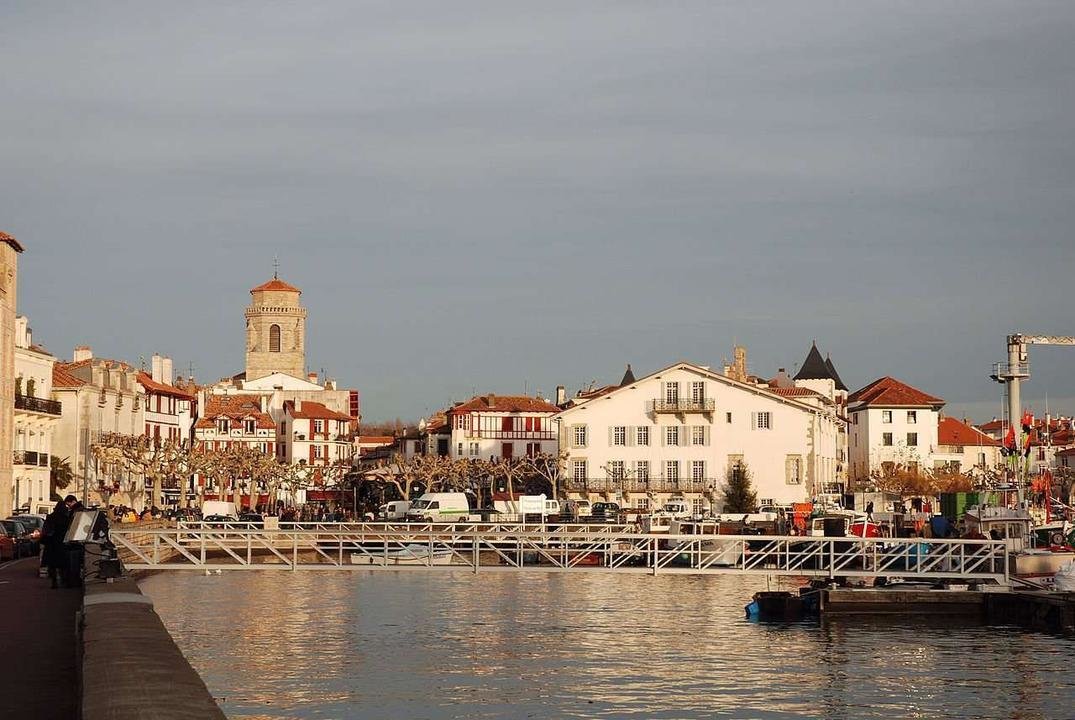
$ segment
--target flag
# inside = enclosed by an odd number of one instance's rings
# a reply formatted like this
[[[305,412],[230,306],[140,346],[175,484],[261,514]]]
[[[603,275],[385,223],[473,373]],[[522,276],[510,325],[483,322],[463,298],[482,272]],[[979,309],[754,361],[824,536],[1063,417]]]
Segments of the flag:
[[[1023,415],[1022,420],[1022,428],[1024,433],[1030,433],[1033,427],[1034,420],[1033,415],[1030,411],[1026,411]]]
[[[1004,438],[1002,446],[1002,450],[1003,454],[1007,455],[1011,453],[1015,450],[1016,444],[1014,426],[1009,425],[1007,433]]]

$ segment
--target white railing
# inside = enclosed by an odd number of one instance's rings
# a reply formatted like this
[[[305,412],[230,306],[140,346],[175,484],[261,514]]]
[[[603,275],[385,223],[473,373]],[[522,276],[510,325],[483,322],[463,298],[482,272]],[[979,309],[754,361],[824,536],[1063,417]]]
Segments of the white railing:
[[[128,569],[353,569],[402,565],[443,566],[479,571],[512,569],[569,570],[704,574],[721,573],[785,575],[808,577],[882,577],[936,580],[955,579],[1008,583],[1008,556],[1004,541],[809,537],[641,534],[633,527],[618,525],[572,525],[548,526],[499,523],[321,523],[313,528],[268,530],[241,528],[114,529],[110,535]]]

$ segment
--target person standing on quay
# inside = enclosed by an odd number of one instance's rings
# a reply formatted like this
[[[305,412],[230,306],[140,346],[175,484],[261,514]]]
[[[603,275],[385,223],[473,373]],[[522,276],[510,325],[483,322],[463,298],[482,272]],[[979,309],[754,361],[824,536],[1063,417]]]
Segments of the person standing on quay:
[[[74,496],[69,495],[63,500],[58,502],[51,513],[47,516],[42,528],[41,543],[44,547],[43,560],[48,572],[52,588],[57,588],[59,579],[63,579],[66,586],[66,573],[67,559],[64,540],[72,518],[71,507],[75,500]]]

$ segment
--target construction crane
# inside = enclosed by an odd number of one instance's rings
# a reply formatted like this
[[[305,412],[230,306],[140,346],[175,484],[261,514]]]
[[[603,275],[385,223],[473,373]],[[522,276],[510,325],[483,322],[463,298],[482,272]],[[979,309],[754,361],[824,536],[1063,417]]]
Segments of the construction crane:
[[[994,381],[1007,385],[1008,415],[1009,426],[1015,426],[1019,421],[1022,411],[1020,393],[1020,383],[1030,377],[1027,345],[1052,345],[1075,346],[1075,336],[1027,335],[1017,333],[1007,336],[1008,362],[995,363],[991,377]],[[1018,483],[1019,499],[1021,504],[1023,497],[1022,483]]]

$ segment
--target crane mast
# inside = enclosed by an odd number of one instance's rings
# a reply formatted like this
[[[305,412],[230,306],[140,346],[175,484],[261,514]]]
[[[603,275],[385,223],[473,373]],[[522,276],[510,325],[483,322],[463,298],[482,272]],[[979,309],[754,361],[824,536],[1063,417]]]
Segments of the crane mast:
[[[1010,426],[1015,426],[1021,414],[1021,382],[1030,377],[1027,345],[1050,345],[1075,346],[1075,336],[1033,335],[1014,333],[1007,337],[1008,362],[995,363],[991,378],[1007,386],[1008,420]],[[1017,485],[1020,504],[1023,500],[1023,483],[1017,477]]]

